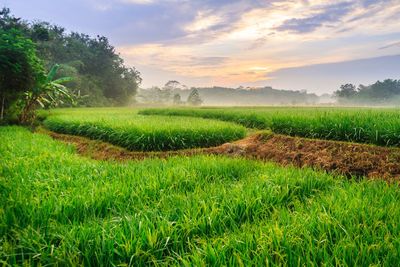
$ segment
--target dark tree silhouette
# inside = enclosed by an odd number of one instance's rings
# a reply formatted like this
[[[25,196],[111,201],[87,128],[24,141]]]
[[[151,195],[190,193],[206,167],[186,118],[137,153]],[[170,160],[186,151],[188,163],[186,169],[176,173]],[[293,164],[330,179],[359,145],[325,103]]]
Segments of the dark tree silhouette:
[[[202,100],[200,97],[198,90],[195,88],[193,88],[190,93],[188,97],[187,102],[189,105],[193,105],[196,106],[201,105],[203,101]]]
[[[340,86],[340,90],[335,91],[334,94],[336,97],[343,98],[348,98],[353,96],[357,93],[356,88],[356,86],[352,84],[345,84]]]

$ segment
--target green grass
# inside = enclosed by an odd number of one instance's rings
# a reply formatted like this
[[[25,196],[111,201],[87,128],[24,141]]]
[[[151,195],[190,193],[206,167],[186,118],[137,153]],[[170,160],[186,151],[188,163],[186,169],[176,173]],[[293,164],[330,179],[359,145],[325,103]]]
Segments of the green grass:
[[[200,117],[234,122],[251,128],[266,129],[270,129],[276,133],[295,136],[333,140],[366,143],[388,146],[400,146],[400,109],[338,108],[306,108],[284,107],[263,107],[261,108],[200,108],[195,109],[191,108],[149,109],[142,110],[138,113],[145,115],[170,115]]]
[[[159,151],[216,146],[234,140],[242,138],[246,135],[246,129],[242,126],[231,123],[199,118],[156,116],[145,116],[136,114],[136,110],[122,109],[91,109],[87,110],[81,109],[73,110],[57,110],[47,116],[43,123],[45,127],[53,131],[60,133],[84,136],[94,139],[102,140],[131,150],[150,151]]]
[[[91,160],[77,156],[72,147],[60,143],[45,135],[35,134],[19,127],[0,127],[0,262],[5,265],[83,265],[87,266],[146,265],[174,265],[213,266],[230,265],[245,266],[278,265],[301,266],[305,265],[396,266],[400,260],[400,190],[398,185],[390,185],[382,181],[352,181],[307,169],[283,168],[270,163],[211,156],[177,157],[166,160],[155,159],[121,164]]]

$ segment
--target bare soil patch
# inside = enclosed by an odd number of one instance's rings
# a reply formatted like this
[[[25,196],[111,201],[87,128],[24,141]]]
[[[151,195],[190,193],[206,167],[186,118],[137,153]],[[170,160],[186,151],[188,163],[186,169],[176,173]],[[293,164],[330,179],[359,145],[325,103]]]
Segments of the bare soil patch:
[[[312,167],[312,168],[349,176],[376,178],[388,180],[398,180],[400,177],[400,148],[393,148],[343,142],[320,140],[271,134],[256,133],[244,139],[231,143],[227,143],[217,147],[163,152],[134,152],[102,142],[82,137],[60,134],[44,130],[40,130],[58,140],[73,144],[76,148],[78,153],[92,158],[98,160],[115,160],[119,161],[132,160],[141,160],[147,158],[166,158],[171,156],[182,155],[189,156],[199,154],[211,154],[250,158],[267,161],[272,161],[284,166],[289,165],[293,165],[299,167]]]
[[[285,136],[273,134],[267,139],[259,135],[255,135],[231,144],[225,144],[219,147],[212,149],[214,154],[237,155],[263,160],[276,162],[282,165],[293,165],[299,167],[307,166],[316,169],[320,169],[348,176],[375,178],[382,178],[387,180],[400,179],[400,149],[353,143],[321,140]]]
[[[98,160],[114,160],[118,161],[135,160],[142,160],[148,158],[165,158],[178,155],[191,155],[204,153],[202,149],[192,149],[175,151],[159,152],[147,152],[131,151],[102,141],[89,139],[89,138],[71,135],[63,134],[56,133],[48,130],[40,129],[38,132],[44,133],[50,135],[52,138],[74,145],[78,153],[85,156]]]

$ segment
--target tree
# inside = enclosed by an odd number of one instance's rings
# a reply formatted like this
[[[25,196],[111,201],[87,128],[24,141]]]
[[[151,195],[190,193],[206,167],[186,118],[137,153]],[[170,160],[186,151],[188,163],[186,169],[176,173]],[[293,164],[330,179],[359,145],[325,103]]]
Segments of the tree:
[[[25,124],[32,123],[35,118],[35,112],[38,107],[39,106],[43,108],[57,107],[58,105],[63,104],[65,100],[73,103],[74,101],[73,96],[63,84],[72,80],[70,77],[63,77],[55,79],[57,72],[59,68],[59,65],[54,65],[49,72],[46,77],[46,78],[39,81],[38,85],[31,90],[26,91],[24,94],[24,98],[22,101],[22,110],[19,119],[20,123]]]
[[[190,106],[191,105],[197,106],[202,104],[203,102],[201,98],[200,97],[198,90],[195,88],[193,88],[190,93],[188,97],[187,102]]]
[[[22,22],[20,18],[17,18],[12,15],[11,16],[10,10],[9,8],[5,8],[5,7],[0,10],[0,28],[4,30],[16,29],[21,31],[27,27],[26,23]]]
[[[37,56],[36,53],[35,47],[32,41],[24,37],[19,30],[12,28],[10,29],[0,28],[0,96],[1,102],[0,119],[3,120],[6,114],[15,103],[22,95],[26,91],[34,87],[39,81],[44,79],[44,69],[41,62]]]
[[[335,92],[335,96],[341,101],[345,100],[349,102],[361,104],[394,104],[399,102],[400,96],[400,80],[387,79],[383,81],[378,81],[373,84],[367,86],[360,84],[356,91],[354,85],[350,84],[341,85],[341,89]]]
[[[182,104],[181,95],[177,93],[178,94],[175,94],[173,98],[173,103],[176,105],[178,105]]]
[[[169,81],[164,85],[163,89],[166,90],[173,90],[179,87],[180,85],[181,84],[177,81],[175,80],[171,80]]]
[[[335,91],[334,94],[336,97],[341,98],[350,98],[355,95],[357,94],[356,87],[355,85],[351,84],[345,84],[340,86],[340,90]]]
[[[118,105],[127,104],[135,94],[141,82],[140,73],[133,67],[127,67],[122,59],[109,42],[107,38],[103,36],[92,37],[86,34],[78,33],[77,32],[67,33],[64,28],[47,22],[28,22],[12,16],[9,9],[4,8],[0,10],[0,29],[7,32],[11,30],[18,31],[20,36],[29,39],[36,52],[37,57],[40,58],[43,73],[57,63],[63,66],[63,68],[73,72],[74,82],[69,82],[68,87],[74,92],[82,92],[89,97],[79,99],[79,104],[85,106]],[[4,100],[4,105],[9,105],[8,100]],[[21,77],[29,78],[29,76],[22,75]],[[1,50],[0,56],[5,55]]]
[[[383,81],[378,81],[375,83],[369,86],[365,89],[368,93],[369,97],[379,100],[387,100],[395,96],[400,94],[400,82],[396,80],[388,79],[387,79]]]

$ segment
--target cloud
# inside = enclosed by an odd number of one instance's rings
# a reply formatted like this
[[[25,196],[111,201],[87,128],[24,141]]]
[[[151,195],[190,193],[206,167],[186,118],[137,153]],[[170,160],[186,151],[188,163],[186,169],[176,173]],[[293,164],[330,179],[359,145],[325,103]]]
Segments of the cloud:
[[[137,4],[141,5],[146,4],[150,4],[154,3],[154,0],[120,0],[120,2],[130,4]]]
[[[167,46],[159,44],[148,44],[146,45],[119,47],[117,48],[119,53],[120,53],[125,57],[131,59],[135,59],[136,63],[144,65],[151,65],[155,67],[159,67],[171,71],[178,71],[182,73],[186,73],[188,72],[195,73],[195,72],[199,73],[203,70],[210,69],[219,68],[229,61],[229,57],[217,56],[195,56],[193,52],[194,49],[190,46],[183,45],[173,45]]]
[[[125,59],[128,64],[151,67],[165,73],[174,73],[173,77],[179,75],[196,79],[202,78],[201,81],[203,85],[228,85],[232,83],[242,83],[248,81],[257,81],[261,79],[265,79],[265,73],[271,68],[262,62],[253,60],[243,61],[227,56],[208,56],[202,51],[201,46],[185,45],[170,45],[153,44],[149,45],[143,45],[128,47],[118,47],[118,50]],[[145,86],[155,85],[151,81],[146,81]]]
[[[381,50],[390,48],[395,47],[400,47],[400,41],[392,43],[391,43],[382,47],[378,48]]]
[[[125,2],[113,7],[113,22],[116,28],[113,32],[120,42],[117,49],[128,63],[143,70],[145,86],[165,84],[166,77],[177,79],[189,85],[223,85],[227,86],[248,85],[266,85],[270,83],[286,85],[282,80],[290,81],[292,85],[303,78],[291,72],[287,75],[271,80],[272,75],[278,76],[277,70],[322,63],[327,63],[389,54],[385,49],[375,49],[383,44],[394,44],[399,40],[400,34],[396,34],[400,26],[400,20],[387,21],[400,12],[400,3],[396,0],[359,0],[335,2],[324,0],[295,1],[297,0],[242,1],[224,0],[220,1],[204,0],[200,1],[178,0],[153,0],[143,4]],[[303,88],[312,87],[313,78],[304,82]],[[322,87],[323,81],[314,83]]]
[[[202,57],[190,56],[189,59],[189,65],[194,66],[203,66],[216,67],[221,65],[229,60],[229,58],[227,57],[220,57],[216,56],[212,57]]]
[[[47,0],[8,0],[11,9],[16,15],[29,19],[42,19],[64,26],[68,29],[94,35],[105,35],[121,54],[127,63],[138,68],[143,74],[145,85],[165,84],[165,77],[173,77],[190,85],[221,85],[232,86],[256,83],[265,84],[270,74],[279,69],[373,56],[381,56],[391,54],[399,46],[400,34],[400,0],[342,0],[338,1],[320,0],[144,0],[60,0],[64,8],[59,8],[59,3],[51,3]],[[284,77],[294,83],[298,76]],[[65,14],[74,14],[73,19]]]
[[[194,32],[203,31],[208,29],[221,23],[222,22],[222,18],[216,15],[213,15],[212,12],[208,12],[200,11],[193,22],[185,26],[185,30],[188,32]]]
[[[326,24],[340,21],[343,17],[351,12],[353,7],[353,3],[349,2],[342,2],[342,3],[321,7],[319,13],[303,18],[295,18],[289,19],[285,21],[279,26],[274,29],[281,31],[289,31],[297,33],[306,33],[314,31],[318,28]]]
[[[290,68],[285,68],[268,74],[272,79],[268,80],[269,84],[277,88],[283,88],[300,90],[305,89],[312,92],[319,93],[330,93],[337,89],[340,85],[345,83],[364,84],[370,84],[380,80],[391,78],[396,79],[400,77],[400,55],[388,56],[338,62],[334,63],[321,64]]]

